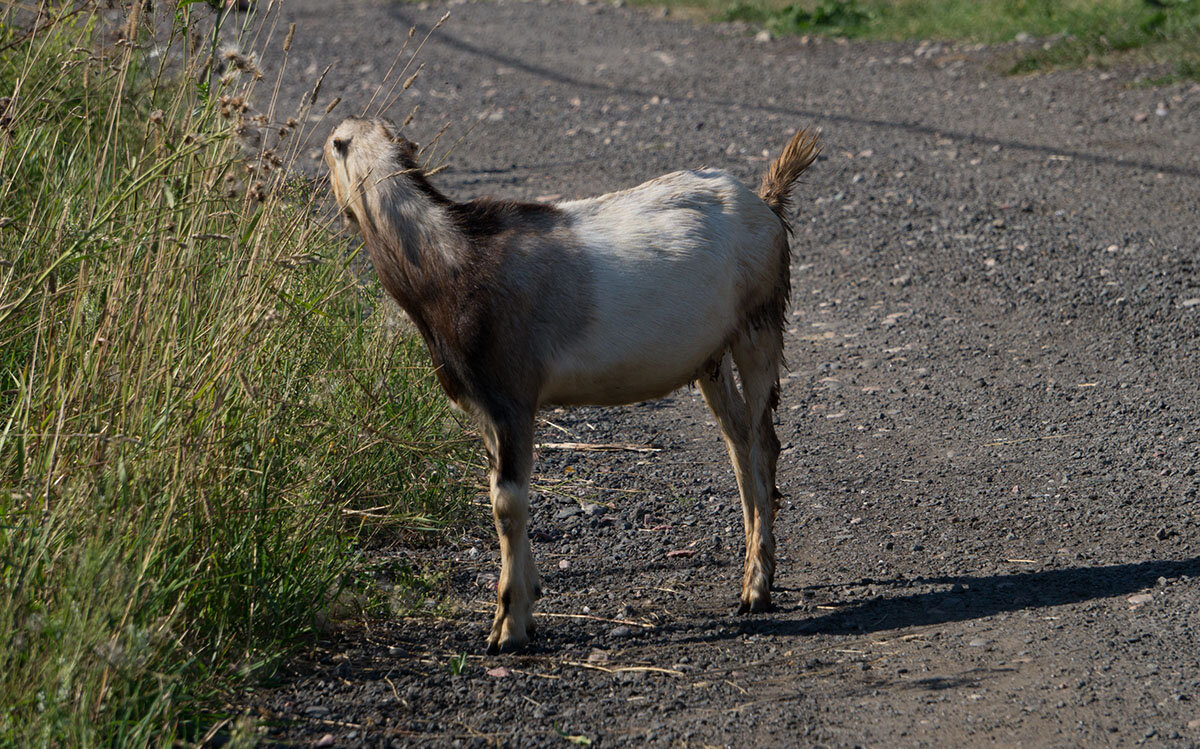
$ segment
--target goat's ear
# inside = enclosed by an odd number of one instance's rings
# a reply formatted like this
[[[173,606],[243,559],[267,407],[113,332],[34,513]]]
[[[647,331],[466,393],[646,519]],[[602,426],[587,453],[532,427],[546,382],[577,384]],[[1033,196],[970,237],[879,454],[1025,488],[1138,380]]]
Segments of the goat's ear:
[[[345,159],[347,156],[351,138],[347,137],[345,138],[336,138],[332,140],[333,151],[339,159]]]
[[[407,159],[415,161],[419,151],[419,145],[401,136],[396,136],[395,141],[400,151],[401,155]]]

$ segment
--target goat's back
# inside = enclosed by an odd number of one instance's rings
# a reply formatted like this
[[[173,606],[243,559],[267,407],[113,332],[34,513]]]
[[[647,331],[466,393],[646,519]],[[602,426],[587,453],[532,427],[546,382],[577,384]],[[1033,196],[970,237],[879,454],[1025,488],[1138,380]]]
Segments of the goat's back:
[[[781,274],[787,274],[787,233],[779,217],[755,194],[723,170],[674,172],[625,191],[559,204],[583,263],[591,305],[588,322],[558,349],[549,366],[540,400],[548,404],[609,404],[633,402],[658,397],[694,379],[699,369],[726,346],[741,324],[779,293]]]

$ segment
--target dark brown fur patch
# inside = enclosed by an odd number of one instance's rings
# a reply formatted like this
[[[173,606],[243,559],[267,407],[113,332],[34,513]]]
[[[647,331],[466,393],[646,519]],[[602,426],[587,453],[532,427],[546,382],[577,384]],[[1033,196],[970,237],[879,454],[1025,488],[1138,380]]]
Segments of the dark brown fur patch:
[[[459,204],[439,191],[415,162],[415,148],[385,125],[374,132],[388,142],[382,162],[371,167],[373,172],[388,175],[388,181],[372,186],[378,196],[378,210],[365,217],[364,233],[372,261],[384,287],[410,316],[430,350],[439,382],[450,398],[503,431],[533,418],[545,370],[554,351],[586,326],[590,295],[584,261],[573,245],[574,238],[561,211],[549,205],[483,198]],[[449,231],[401,246],[386,224],[399,214],[391,200],[427,200],[419,209],[444,213]],[[495,468],[503,480],[519,478],[529,460],[498,453]]]
[[[561,212],[553,206],[539,203],[528,203],[506,200],[498,200],[484,197],[460,204],[452,204],[449,208],[452,217],[458,229],[474,241],[481,241],[518,227],[527,228],[535,227],[539,225],[548,226],[554,218],[560,216]]]

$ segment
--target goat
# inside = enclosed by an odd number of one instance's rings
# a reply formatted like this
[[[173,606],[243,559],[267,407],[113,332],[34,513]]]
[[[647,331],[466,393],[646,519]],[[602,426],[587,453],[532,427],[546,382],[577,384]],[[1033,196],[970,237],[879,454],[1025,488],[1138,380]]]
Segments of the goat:
[[[818,155],[817,137],[799,130],[764,175],[757,196],[727,172],[712,170],[673,172],[627,190],[551,205],[480,199],[458,204],[436,189],[416,162],[418,148],[385,119],[350,117],[336,126],[323,147],[333,192],[349,226],[359,229],[383,287],[410,316],[428,347],[439,381],[449,398],[476,420],[487,451],[491,502],[501,553],[496,612],[486,646],[489,654],[523,648],[533,627],[532,608],[542,592],[527,533],[535,415],[545,405],[616,405],[657,398],[695,381],[717,419],[734,467],[743,508],[746,549],[739,613],[768,611],[775,568],[773,521],[780,497],[775,481],[779,444],[772,421],[778,403],[784,317],[790,289],[790,225],[786,214],[792,185]],[[732,375],[735,363],[741,380],[740,393]]]

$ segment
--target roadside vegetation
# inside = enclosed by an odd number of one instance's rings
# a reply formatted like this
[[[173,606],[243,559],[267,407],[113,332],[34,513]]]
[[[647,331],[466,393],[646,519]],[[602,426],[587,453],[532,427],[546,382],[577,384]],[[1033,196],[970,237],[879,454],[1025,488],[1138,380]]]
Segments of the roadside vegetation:
[[[139,2],[127,3],[128,16],[79,1],[0,11],[0,444],[0,745],[39,746],[154,745],[201,738],[205,731],[227,725],[215,696],[269,667],[312,634],[359,569],[362,549],[371,543],[427,535],[462,517],[467,492],[461,474],[464,444],[418,343],[391,332],[372,311],[379,291],[352,274],[346,245],[331,232],[314,187],[288,169],[306,128],[328,129],[315,93],[301,102],[274,102],[250,54],[217,50],[207,29],[222,3],[181,3],[156,27]]]
[[[1173,77],[1200,80],[1200,0],[734,0],[669,0],[668,4],[699,8],[714,20],[751,22],[779,34],[811,34],[891,40],[939,39],[999,43],[1028,38],[1042,42],[1031,49],[1023,49],[1012,64],[1010,73],[1026,73],[1050,68],[1113,64],[1122,61],[1170,65]]]

